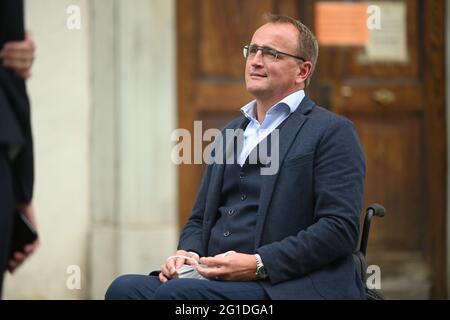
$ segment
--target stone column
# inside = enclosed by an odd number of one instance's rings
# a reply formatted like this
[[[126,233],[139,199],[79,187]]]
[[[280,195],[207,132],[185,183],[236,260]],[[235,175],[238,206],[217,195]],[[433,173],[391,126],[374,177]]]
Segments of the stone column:
[[[177,221],[176,168],[170,160],[171,146],[170,135],[176,124],[175,7],[175,0],[135,0],[131,1],[111,0],[92,0],[90,4],[92,33],[91,42],[93,120],[92,125],[91,181],[92,197],[91,201],[92,221],[90,236],[88,282],[90,286],[90,298],[102,299],[109,283],[121,273],[146,273],[159,268],[165,258],[176,249],[177,235]]]

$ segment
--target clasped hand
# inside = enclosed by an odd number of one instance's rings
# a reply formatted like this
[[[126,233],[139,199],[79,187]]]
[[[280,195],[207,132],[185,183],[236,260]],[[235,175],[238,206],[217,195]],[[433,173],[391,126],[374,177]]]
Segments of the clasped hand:
[[[10,41],[5,43],[3,47],[0,51],[0,57],[3,61],[3,65],[8,68],[14,70],[17,75],[24,79],[30,78],[31,73],[31,69],[35,56],[35,45],[30,33],[26,32],[25,40],[19,41]]]
[[[177,270],[184,264],[196,266],[198,272],[204,277],[215,280],[242,281],[250,281],[256,279],[256,260],[254,255],[250,254],[244,254],[231,251],[211,257],[203,257],[199,259],[196,255],[183,250],[178,250],[173,256],[169,257],[164,265],[162,265],[159,277],[160,281],[164,282],[177,277]],[[206,267],[199,266],[200,264],[208,266]]]

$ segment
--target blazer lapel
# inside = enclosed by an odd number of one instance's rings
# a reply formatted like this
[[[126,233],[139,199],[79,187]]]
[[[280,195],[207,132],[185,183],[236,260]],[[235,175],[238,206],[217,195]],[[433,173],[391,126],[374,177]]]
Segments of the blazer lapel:
[[[266,216],[270,203],[275,185],[277,181],[281,167],[285,157],[298,133],[305,122],[308,118],[307,114],[312,110],[315,103],[305,96],[296,111],[289,116],[284,124],[279,131],[279,156],[278,171],[272,175],[262,175],[262,184],[260,194],[260,199],[259,203],[258,216],[255,233],[255,248],[259,247],[262,237],[263,228]]]

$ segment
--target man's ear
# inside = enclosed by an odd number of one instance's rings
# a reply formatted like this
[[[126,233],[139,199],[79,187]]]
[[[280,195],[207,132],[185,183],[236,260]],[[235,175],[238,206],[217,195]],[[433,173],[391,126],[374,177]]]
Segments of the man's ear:
[[[298,84],[307,82],[306,81],[306,80],[309,76],[312,70],[312,64],[310,61],[306,61],[299,64],[296,82]]]

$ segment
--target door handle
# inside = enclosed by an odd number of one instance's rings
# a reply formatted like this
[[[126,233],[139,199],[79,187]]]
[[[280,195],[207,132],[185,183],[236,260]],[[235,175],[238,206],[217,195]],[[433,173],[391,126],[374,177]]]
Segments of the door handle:
[[[342,86],[340,89],[341,95],[342,97],[347,98],[351,98],[353,96],[353,92],[352,87],[348,86]]]
[[[394,92],[388,89],[384,88],[376,90],[375,90],[372,95],[373,100],[379,104],[384,105],[388,105],[396,101],[396,96]]]

